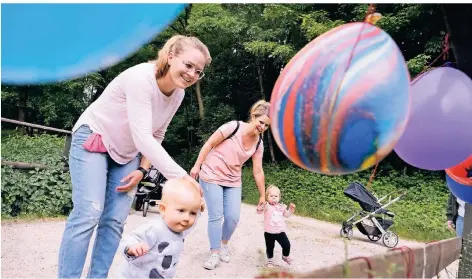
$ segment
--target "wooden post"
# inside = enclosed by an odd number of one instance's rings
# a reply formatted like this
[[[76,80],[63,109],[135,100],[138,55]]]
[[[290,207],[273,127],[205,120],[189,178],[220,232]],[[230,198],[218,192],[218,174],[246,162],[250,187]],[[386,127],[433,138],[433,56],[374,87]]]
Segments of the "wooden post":
[[[466,203],[465,206],[464,223],[463,238],[462,257],[459,266],[458,278],[472,278],[472,204]]]

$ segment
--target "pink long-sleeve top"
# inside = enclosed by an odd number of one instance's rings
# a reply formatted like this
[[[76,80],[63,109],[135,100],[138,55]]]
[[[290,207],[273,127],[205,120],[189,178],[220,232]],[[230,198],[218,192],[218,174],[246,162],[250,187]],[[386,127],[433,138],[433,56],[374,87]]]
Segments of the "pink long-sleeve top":
[[[158,87],[155,74],[156,70],[155,63],[142,63],[129,68],[118,75],[106,88],[100,97],[85,110],[73,128],[73,132],[86,123],[93,132],[100,135],[104,146],[110,157],[119,164],[125,164],[132,160],[140,152],[168,179],[186,176],[186,171],[175,162],[161,145],[168,126],[179,107],[184,97],[184,89],[176,89],[171,96],[164,95]]]

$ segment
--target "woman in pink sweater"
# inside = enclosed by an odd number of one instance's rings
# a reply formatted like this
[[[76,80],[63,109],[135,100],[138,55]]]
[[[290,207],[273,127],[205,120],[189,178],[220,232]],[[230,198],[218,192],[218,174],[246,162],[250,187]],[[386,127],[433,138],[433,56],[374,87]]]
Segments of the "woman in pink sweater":
[[[252,157],[253,173],[260,195],[259,204],[265,204],[265,179],[262,166],[263,150],[262,133],[268,129],[270,122],[268,114],[270,104],[262,99],[254,104],[250,111],[250,119],[248,123],[235,121],[229,122],[221,126],[207,141],[202,148],[195,164],[190,173],[193,178],[199,176],[199,181],[202,187],[209,215],[208,231],[210,243],[211,256],[204,264],[204,268],[212,270],[217,267],[221,261],[229,263],[230,259],[227,245],[239,221],[241,200],[241,168],[248,159]],[[223,217],[224,221],[222,226]]]
[[[101,96],[84,111],[74,127],[69,161],[72,184],[73,209],[67,221],[59,253],[58,278],[77,278],[81,276],[93,230],[97,227],[88,278],[106,278],[122,236],[123,229],[136,191],[136,186],[152,164],[168,179],[177,178],[187,179],[200,189],[198,183],[185,172],[169,155],[161,145],[168,126],[184,98],[184,89],[192,85],[204,76],[203,68],[211,62],[211,57],[207,47],[197,38],[177,35],[168,40],[158,54],[157,61],[139,64],[129,68],[117,76],[106,88]]]

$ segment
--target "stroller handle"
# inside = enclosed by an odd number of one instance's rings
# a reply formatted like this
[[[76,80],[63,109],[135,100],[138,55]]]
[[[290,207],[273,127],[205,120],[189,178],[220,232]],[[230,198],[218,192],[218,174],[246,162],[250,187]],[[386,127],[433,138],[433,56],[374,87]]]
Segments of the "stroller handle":
[[[402,194],[400,194],[400,198],[402,198],[408,194],[408,191],[406,190],[402,190],[404,191],[398,191]]]

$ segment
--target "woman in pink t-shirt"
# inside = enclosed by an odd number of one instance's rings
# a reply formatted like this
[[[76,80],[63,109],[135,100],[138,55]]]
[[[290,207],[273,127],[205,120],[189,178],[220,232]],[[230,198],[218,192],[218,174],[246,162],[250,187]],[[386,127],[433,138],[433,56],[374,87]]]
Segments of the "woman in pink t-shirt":
[[[207,141],[202,148],[195,164],[190,173],[191,177],[198,178],[203,191],[209,215],[208,231],[210,243],[211,256],[204,264],[205,269],[214,269],[219,265],[220,261],[229,262],[230,258],[227,245],[239,221],[241,201],[241,168],[248,159],[252,157],[254,178],[260,194],[259,205],[265,204],[265,180],[262,166],[263,150],[262,133],[267,130],[270,124],[269,113],[269,103],[263,100],[254,103],[250,111],[250,118],[248,122],[231,121],[221,126]],[[224,221],[222,226],[223,217]]]
[[[145,62],[128,68],[112,80],[98,99],[83,112],[73,129],[73,133],[69,159],[72,187],[73,209],[68,218],[59,251],[58,278],[77,278],[81,277],[90,242],[93,232],[97,228],[91,259],[91,263],[87,278],[106,278],[119,244],[127,217],[136,191],[136,186],[152,164],[168,179],[177,178],[187,179],[201,191],[197,181],[189,176],[169,155],[161,145],[167,128],[184,98],[184,89],[192,85],[204,75],[202,70],[212,61],[207,47],[197,38],[178,35],[168,40],[158,54],[157,61]]]

